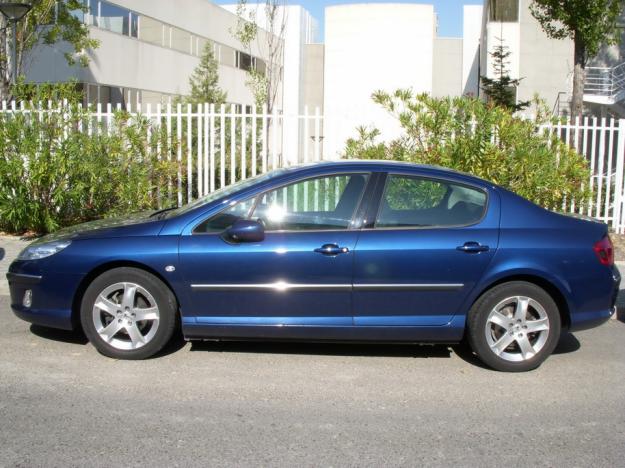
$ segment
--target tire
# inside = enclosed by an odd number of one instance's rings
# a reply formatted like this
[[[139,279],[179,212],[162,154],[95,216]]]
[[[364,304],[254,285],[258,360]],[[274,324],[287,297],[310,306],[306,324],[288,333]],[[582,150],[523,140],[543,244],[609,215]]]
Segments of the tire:
[[[88,339],[101,354],[115,359],[134,360],[145,359],[155,355],[170,341],[176,325],[177,304],[173,293],[160,279],[140,269],[123,267],[112,269],[95,278],[86,290],[81,303],[80,317],[83,330]]]
[[[556,303],[546,291],[534,284],[520,281],[516,281],[499,285],[484,293],[475,303],[469,312],[467,325],[469,342],[473,351],[483,363],[496,370],[507,372],[523,372],[538,368],[554,350],[560,338],[561,324],[561,317]]]

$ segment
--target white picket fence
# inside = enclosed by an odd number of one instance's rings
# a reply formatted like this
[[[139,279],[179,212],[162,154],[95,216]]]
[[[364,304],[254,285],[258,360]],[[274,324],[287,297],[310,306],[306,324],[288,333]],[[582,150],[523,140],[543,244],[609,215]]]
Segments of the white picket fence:
[[[625,149],[625,119],[590,118],[586,117],[582,119],[578,118],[573,122],[554,125],[542,125],[538,130],[558,137],[563,141],[567,143],[579,153],[585,156],[589,163],[591,174],[589,185],[593,192],[593,199],[583,206],[575,206],[573,203],[563,206],[563,210],[592,217],[609,224],[615,232],[625,233],[625,211],[624,207],[625,199],[624,173]]]
[[[324,124],[337,119],[326,120],[318,108],[311,112],[306,108],[302,115],[284,115],[276,111],[268,114],[264,108],[241,108],[234,105],[148,105],[126,106],[125,110],[132,116],[141,116],[152,122],[147,132],[159,130],[166,132],[167,141],[173,144],[179,164],[177,180],[164,189],[180,205],[220,188],[267,171],[296,164],[317,161],[336,156],[323,154]],[[562,210],[590,216],[607,223],[618,233],[625,233],[625,120],[589,118],[582,118],[572,123],[540,126],[536,130],[557,136],[587,158],[591,169],[591,176],[588,182],[594,193],[593,199],[583,206],[565,205]],[[92,123],[85,131],[107,131],[121,106],[99,105],[89,109]],[[2,102],[0,113],[27,112],[23,107],[14,103]],[[48,103],[40,109],[54,109],[55,105]]]

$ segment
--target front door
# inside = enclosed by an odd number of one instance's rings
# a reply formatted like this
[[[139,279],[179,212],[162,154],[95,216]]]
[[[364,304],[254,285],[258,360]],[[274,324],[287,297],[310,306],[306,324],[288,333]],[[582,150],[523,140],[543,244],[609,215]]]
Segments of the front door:
[[[356,248],[354,278],[354,324],[364,326],[441,326],[449,323],[482,275],[497,249],[499,205],[494,196],[490,201],[486,190],[448,181],[401,175],[388,175],[377,213],[374,227],[362,231]]]
[[[185,317],[194,316],[197,324],[212,325],[299,325],[340,326],[352,324],[351,303],[354,250],[359,232],[352,229],[352,219],[361,200],[368,178],[368,174],[341,174],[300,181],[267,192],[229,208],[200,224],[191,235],[181,237],[180,245],[180,262],[189,291],[193,311],[185,311]],[[265,241],[251,243],[235,243],[223,233],[235,220],[241,218],[249,218],[261,221],[265,226]]]

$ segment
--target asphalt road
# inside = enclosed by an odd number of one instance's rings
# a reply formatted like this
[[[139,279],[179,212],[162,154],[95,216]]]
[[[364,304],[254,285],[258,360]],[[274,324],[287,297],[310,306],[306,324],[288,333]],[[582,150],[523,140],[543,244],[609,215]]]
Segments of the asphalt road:
[[[228,343],[174,343],[161,358],[140,362],[115,361],[101,356],[79,335],[33,327],[10,314],[7,296],[0,297],[0,466],[451,466],[625,466],[625,323],[614,320],[595,330],[564,336],[556,353],[539,370],[524,374],[502,374],[482,368],[464,348],[413,346]]]

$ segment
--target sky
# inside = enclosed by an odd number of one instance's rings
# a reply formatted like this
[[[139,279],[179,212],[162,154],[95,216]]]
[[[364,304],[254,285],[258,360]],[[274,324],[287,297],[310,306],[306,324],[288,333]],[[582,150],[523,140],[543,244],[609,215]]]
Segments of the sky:
[[[379,3],[404,3],[433,4],[438,17],[439,24],[438,35],[445,37],[461,37],[463,19],[462,15],[463,5],[474,4],[482,5],[484,0],[423,0],[414,2],[397,0],[370,0],[370,2]],[[326,6],[357,3],[367,3],[367,0],[286,0],[290,4],[297,4],[301,5],[309,11],[319,22],[319,40],[323,42],[324,34],[324,9]],[[229,0],[215,0],[215,3],[228,4],[234,3],[237,1]],[[253,0],[249,1],[253,4]]]

